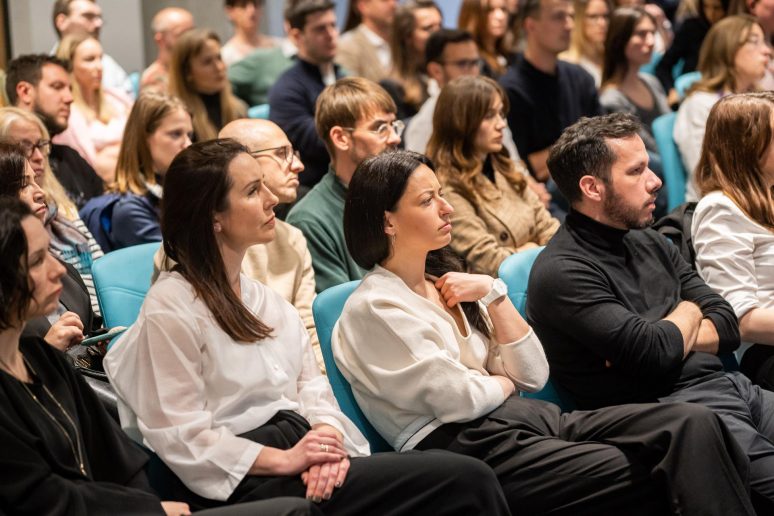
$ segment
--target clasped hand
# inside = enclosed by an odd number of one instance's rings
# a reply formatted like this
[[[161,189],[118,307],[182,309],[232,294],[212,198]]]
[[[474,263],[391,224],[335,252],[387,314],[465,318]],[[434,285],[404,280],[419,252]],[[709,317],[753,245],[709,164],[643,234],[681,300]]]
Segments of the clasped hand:
[[[435,281],[435,287],[440,291],[441,295],[448,307],[453,307],[459,303],[464,302],[476,302],[485,296],[492,290],[493,278],[487,275],[463,273],[459,272],[448,272]]]
[[[302,480],[307,489],[306,498],[318,502],[329,499],[332,495],[334,489],[343,486],[350,464],[343,442],[343,437],[336,429],[328,425],[321,424],[313,427],[294,447],[289,450],[291,463],[296,464],[293,473],[301,473]]]

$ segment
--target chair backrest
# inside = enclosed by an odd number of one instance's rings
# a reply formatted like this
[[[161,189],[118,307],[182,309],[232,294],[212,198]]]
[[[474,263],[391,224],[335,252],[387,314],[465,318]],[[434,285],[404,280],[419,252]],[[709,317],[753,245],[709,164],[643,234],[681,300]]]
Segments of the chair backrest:
[[[653,133],[661,158],[664,178],[667,190],[667,210],[671,211],[685,202],[686,179],[687,174],[673,136],[676,113],[669,113],[654,119],[652,126]]]
[[[535,260],[545,247],[538,247],[513,254],[500,264],[498,275],[508,286],[508,295],[511,301],[522,316],[526,318],[526,302],[530,271]],[[559,406],[564,412],[573,410],[574,404],[570,397],[554,384],[550,378],[543,389],[536,393],[521,392],[522,397],[539,399],[553,403]]]
[[[124,248],[114,251],[95,261],[92,268],[93,278],[101,310],[106,327],[129,326],[136,320],[146,294],[150,287],[153,268],[153,257],[160,246],[160,242],[156,242]]]
[[[683,99],[687,90],[698,80],[701,78],[701,72],[697,71],[693,71],[681,75],[675,79],[674,84],[675,89],[680,99]]]
[[[269,104],[261,104],[252,106],[248,109],[247,114],[248,118],[255,119],[264,119],[268,120],[270,111],[269,110]]]
[[[329,288],[317,295],[313,304],[313,315],[328,378],[335,396],[342,410],[358,427],[370,443],[372,452],[393,451],[392,447],[387,443],[368,421],[356,402],[349,383],[339,370],[334,359],[331,344],[332,331],[338,319],[349,296],[359,284],[359,280],[346,283]]]

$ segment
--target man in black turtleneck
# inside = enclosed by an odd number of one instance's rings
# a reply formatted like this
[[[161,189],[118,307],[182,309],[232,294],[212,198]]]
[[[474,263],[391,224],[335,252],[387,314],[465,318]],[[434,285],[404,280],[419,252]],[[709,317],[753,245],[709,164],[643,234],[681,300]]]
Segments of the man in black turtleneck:
[[[552,176],[571,204],[571,211],[558,232],[535,262],[530,278],[527,305],[528,319],[545,348],[553,380],[569,392],[580,408],[587,409],[633,402],[676,401],[700,403],[716,411],[751,460],[750,485],[762,504],[774,502],[774,394],[751,384],[742,374],[725,372],[717,353],[729,353],[739,346],[738,323],[731,306],[698,278],[673,245],[655,231],[646,228],[652,221],[655,197],[662,183],[648,167],[648,155],[638,134],[639,124],[631,115],[619,114],[583,119],[565,131],[549,153],[548,166]]]

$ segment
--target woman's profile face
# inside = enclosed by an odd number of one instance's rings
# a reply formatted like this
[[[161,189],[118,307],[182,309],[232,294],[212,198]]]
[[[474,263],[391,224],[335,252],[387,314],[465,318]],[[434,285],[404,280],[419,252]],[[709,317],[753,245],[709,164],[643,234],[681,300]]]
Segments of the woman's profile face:
[[[440,185],[434,172],[425,165],[420,165],[409,177],[403,194],[398,202],[394,211],[385,212],[385,231],[392,240],[394,247],[393,252],[424,253],[444,247],[451,241],[451,225],[450,218],[453,208],[443,197]]]
[[[748,34],[735,54],[734,63],[734,70],[739,82],[753,84],[763,78],[765,74],[771,58],[771,51],[761,28],[758,24],[753,24]]]
[[[650,62],[651,60],[655,44],[655,33],[656,27],[652,20],[647,16],[643,16],[643,18],[636,24],[627,44],[625,50],[625,55],[631,67],[639,68],[641,66]]]
[[[192,125],[191,117],[185,110],[178,108],[163,117],[155,131],[148,137],[147,142],[153,164],[153,171],[158,174],[164,175],[175,156],[184,149],[191,145]]]
[[[414,12],[414,29],[411,36],[411,46],[418,55],[424,56],[426,44],[431,34],[439,30],[442,26],[442,20],[440,12],[436,9],[432,7],[417,8]]]
[[[504,36],[507,30],[508,12],[506,4],[506,0],[490,0],[487,10],[487,34],[489,38],[498,39]]]
[[[73,76],[78,83],[81,89],[85,91],[96,91],[101,87],[102,75],[103,71],[102,66],[102,59],[103,53],[101,45],[96,39],[88,38],[79,44],[76,48],[73,54],[72,72]]]
[[[19,193],[20,200],[25,203],[39,220],[44,221],[47,213],[47,207],[45,201],[45,194],[35,180],[35,174],[29,162],[25,162],[24,182]]]
[[[57,307],[62,289],[61,278],[65,272],[64,268],[48,250],[49,244],[49,236],[41,222],[36,217],[28,216],[23,219],[21,224],[27,241],[27,256],[23,258],[27,260],[29,282],[32,289],[32,299],[26,315],[26,319],[47,315],[53,312]]]
[[[43,150],[50,148],[50,146],[38,147],[43,138],[40,128],[37,124],[24,119],[16,119],[10,126],[10,130],[8,135],[13,141],[22,145],[25,149],[32,148],[32,153],[28,158],[29,163],[33,169],[35,181],[42,189],[45,185],[43,184],[45,167],[48,161],[48,152]]]
[[[208,95],[218,93],[226,87],[227,76],[226,75],[226,67],[221,58],[220,51],[220,45],[215,39],[207,39],[200,52],[191,57],[189,65],[190,70],[186,79],[193,90],[198,93]]]
[[[503,102],[499,94],[495,93],[489,108],[482,121],[476,134],[474,146],[478,154],[484,156],[488,154],[500,152],[503,145],[503,132],[507,124],[506,118],[504,112]]]
[[[596,45],[603,45],[606,37],[609,24],[610,13],[607,2],[603,0],[590,0],[587,5],[584,19],[583,28],[585,39],[590,43]]]
[[[278,202],[277,197],[269,191],[264,182],[264,174],[256,160],[247,153],[240,153],[229,164],[228,173],[231,184],[227,197],[227,208],[223,211],[215,214],[215,225],[220,227],[220,231],[216,231],[216,236],[222,244],[232,249],[243,250],[255,244],[271,242],[275,234],[275,217],[273,209]]]

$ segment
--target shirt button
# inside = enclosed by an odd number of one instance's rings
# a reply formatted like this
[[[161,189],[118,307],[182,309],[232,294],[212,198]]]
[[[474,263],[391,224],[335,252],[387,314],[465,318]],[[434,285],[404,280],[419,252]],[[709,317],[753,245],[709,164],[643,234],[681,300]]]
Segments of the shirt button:
[[[504,231],[500,233],[499,237],[501,241],[506,241],[508,238],[508,234]]]

